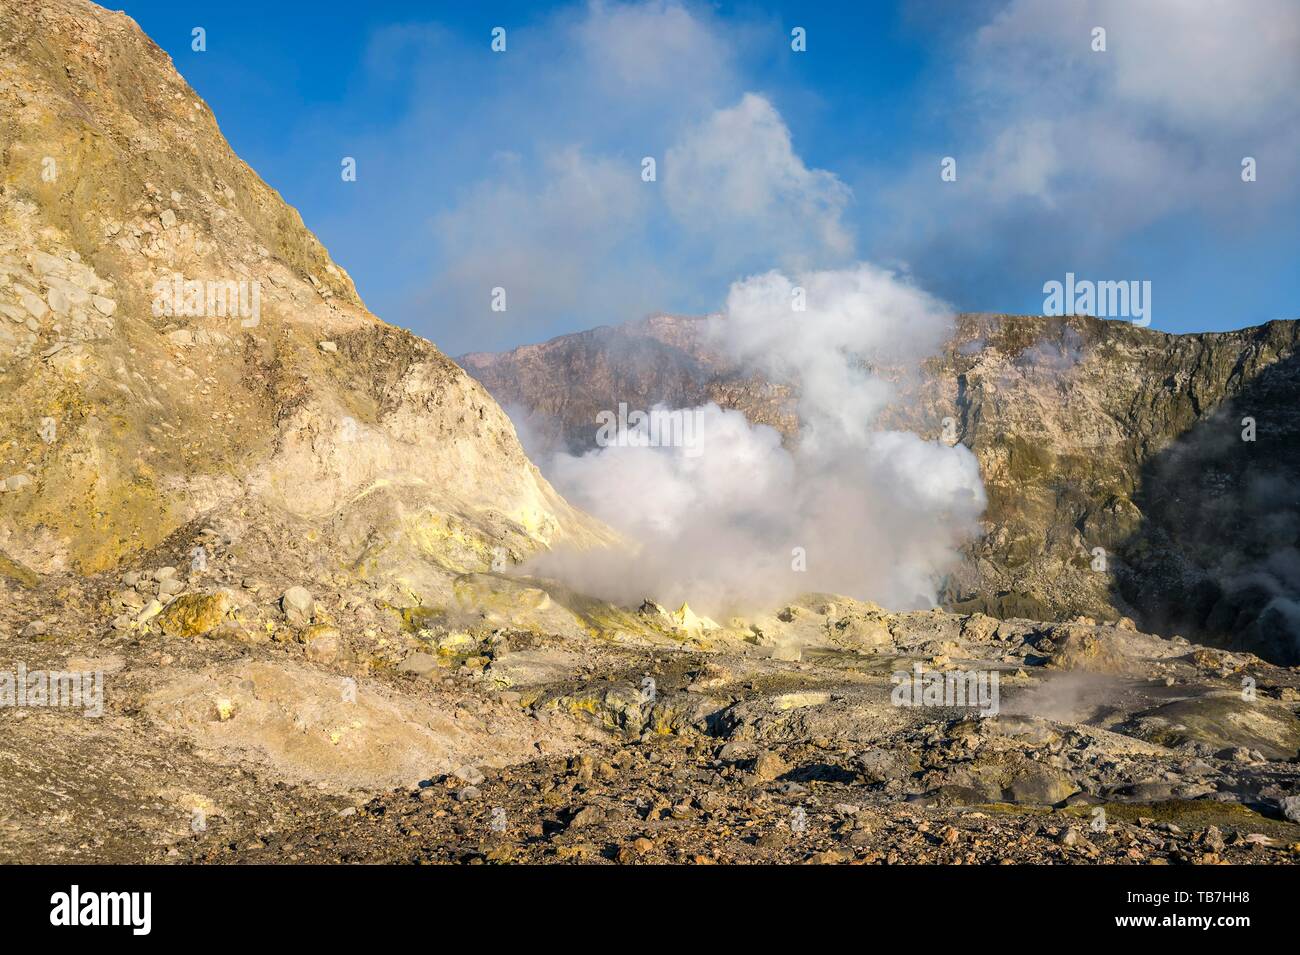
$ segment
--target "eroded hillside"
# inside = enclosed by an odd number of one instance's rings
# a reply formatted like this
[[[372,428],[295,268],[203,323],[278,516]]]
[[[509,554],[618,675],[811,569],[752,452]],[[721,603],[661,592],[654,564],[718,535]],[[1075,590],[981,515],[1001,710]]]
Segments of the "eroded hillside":
[[[560,540],[601,534],[556,496],[520,450],[509,422],[485,391],[427,342],[383,324],[365,310],[353,287],[290,207],[231,152],[206,104],[182,81],[165,54],[125,16],[78,2],[19,2],[0,7],[0,481],[0,562],[38,573],[108,570],[143,554],[189,523],[215,513],[235,523],[262,506],[295,537],[311,527],[339,550],[334,559],[353,564],[401,563],[396,551],[434,556],[454,571],[489,568],[499,546],[510,560]]]

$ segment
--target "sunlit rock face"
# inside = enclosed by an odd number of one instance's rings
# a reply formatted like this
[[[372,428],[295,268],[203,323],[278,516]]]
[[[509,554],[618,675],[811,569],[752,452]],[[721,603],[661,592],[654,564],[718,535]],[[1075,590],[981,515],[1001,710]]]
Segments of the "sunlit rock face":
[[[105,571],[143,554],[192,522],[219,517],[235,526],[258,522],[269,536],[316,542],[336,561],[390,570],[432,588],[438,564],[448,571],[488,569],[499,548],[509,563],[567,538],[586,543],[604,532],[564,503],[528,461],[506,416],[482,387],[428,343],[369,314],[348,278],[286,203],[231,151],[208,108],[129,17],[84,2],[16,2],[0,7],[0,449],[0,562],[40,573]]]

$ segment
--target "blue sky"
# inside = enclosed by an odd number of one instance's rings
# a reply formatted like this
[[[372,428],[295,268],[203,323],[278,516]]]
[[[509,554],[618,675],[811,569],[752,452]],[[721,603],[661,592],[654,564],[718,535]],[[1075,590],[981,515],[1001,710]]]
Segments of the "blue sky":
[[[733,281],[773,268],[795,274],[867,261],[907,272],[915,283],[963,310],[1041,312],[1044,282],[1065,277],[1152,282],[1152,328],[1175,332],[1228,329],[1300,315],[1300,106],[1300,6],[1283,0],[1217,3],[1015,0],[954,5],[935,0],[845,4],[519,3],[182,3],[127,0],[125,7],[211,107],[234,149],[304,216],[377,314],[432,339],[449,353],[498,349],[661,310],[700,313],[720,308]],[[506,288],[507,312],[491,311],[491,288]],[[357,159],[357,182],[341,181],[344,156]],[[940,161],[956,158],[957,181],[941,181]],[[1254,156],[1259,178],[1243,183],[1240,162]],[[506,52],[489,49],[496,25],[506,28]],[[807,51],[790,49],[794,27],[806,29]],[[190,49],[195,26],[206,29],[206,52]],[[645,156],[656,159],[656,181],[640,177]],[[1095,50],[1097,26],[1105,29],[1106,50]]]

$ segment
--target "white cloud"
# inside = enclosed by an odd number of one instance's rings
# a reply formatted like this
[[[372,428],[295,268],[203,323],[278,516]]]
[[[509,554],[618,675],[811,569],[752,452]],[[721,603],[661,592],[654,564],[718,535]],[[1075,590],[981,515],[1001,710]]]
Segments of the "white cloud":
[[[808,167],[795,151],[790,131],[771,102],[757,94],[738,95],[734,62],[745,31],[722,27],[709,14],[666,0],[627,4],[591,3],[578,14],[566,13],[539,30],[511,40],[513,50],[550,49],[534,66],[506,65],[517,72],[481,122],[503,127],[495,160],[450,207],[432,219],[437,262],[414,312],[450,314],[467,321],[450,332],[450,351],[496,347],[543,335],[555,327],[628,320],[656,310],[702,310],[716,306],[716,294],[738,274],[778,266],[840,263],[851,255],[854,242],[843,220],[850,192],[832,173]],[[506,288],[508,307],[505,313],[489,311],[490,291]],[[656,159],[656,180],[642,181],[645,156]],[[544,129],[536,126],[538,114],[554,118]]]
[[[1056,128],[1052,123],[1040,120],[1031,120],[1007,128],[998,133],[995,140],[988,146],[980,167],[984,171],[989,196],[1001,199],[1019,196],[1027,196],[1040,201],[1050,207],[1054,202],[1050,187],[1062,167],[1062,162],[1055,139]]]
[[[727,35],[703,13],[695,12],[671,0],[651,0],[639,4],[610,3],[593,0],[574,29],[574,36],[582,55],[584,76],[618,96],[643,98],[668,96],[676,98],[712,95],[727,85],[734,66],[734,54]]]
[[[747,92],[737,105],[718,110],[706,121],[687,131],[665,156],[663,191],[672,214],[684,227],[714,250],[715,257],[730,255],[737,259],[765,251],[771,264],[803,266],[816,262],[834,264],[852,255],[854,241],[842,218],[851,196],[849,188],[830,172],[808,168],[794,150],[790,131],[773,105],[761,95]]]
[[[1119,230],[1137,227],[1177,209],[1220,208],[1224,192],[1239,182],[1239,160],[1244,155],[1269,156],[1271,181],[1293,192],[1300,80],[1300,6],[1288,0],[1259,0],[1253,3],[1102,0],[1066,5],[1046,0],[1012,0],[974,36],[959,76],[964,87],[978,95],[980,123],[971,129],[976,147],[964,149],[994,202],[1021,194],[1076,214],[1105,195],[1104,215],[1079,215],[1084,220],[1110,219]],[[1106,29],[1106,51],[1092,50],[1092,30]]]
[[[976,34],[971,56],[977,69],[987,72],[984,85],[991,90],[1004,86],[1021,101],[1045,101],[1068,88],[1077,97],[1199,136],[1213,128],[1259,129],[1282,113],[1295,112],[1294,91],[1300,84],[1300,8],[1290,0],[1199,0],[1190,3],[1185,0],[1091,0],[1085,3],[1060,4],[1051,0],[1013,0]],[[1097,26],[1106,30],[1107,50],[1100,53],[1091,49],[1091,32]]]
[[[982,24],[951,33],[951,75],[933,81],[931,110],[946,126],[942,140],[926,145],[904,176],[880,175],[880,211],[870,248],[878,258],[897,256],[933,286],[973,308],[1019,305],[1049,277],[1098,267],[1170,270],[1165,246],[1130,244],[1177,221],[1181,234],[1231,241],[1281,232],[1293,214],[1300,176],[1300,6],[1290,0],[1260,0],[1250,3],[1102,0],[1063,4],[1054,0],[1002,0]],[[938,159],[946,154],[957,158],[958,181],[941,182]],[[1242,183],[1242,159],[1257,160],[1258,181]],[[1093,29],[1105,29],[1106,51],[1093,51]]]

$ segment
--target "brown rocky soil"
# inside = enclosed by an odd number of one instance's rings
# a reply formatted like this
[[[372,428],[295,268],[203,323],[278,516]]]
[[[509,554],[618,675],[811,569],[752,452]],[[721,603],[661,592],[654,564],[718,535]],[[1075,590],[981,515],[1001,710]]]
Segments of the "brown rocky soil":
[[[235,606],[212,632],[169,635],[155,624],[118,632],[107,620],[118,604],[151,594],[170,571],[92,580],[24,593],[5,606],[3,655],[32,669],[103,670],[105,709],[98,720],[67,708],[2,709],[0,802],[8,861],[193,861],[1098,862],[1294,862],[1300,849],[1296,799],[1300,675],[1259,660],[1087,622],[1054,625],[932,612],[893,614],[843,598],[812,596],[771,616],[729,620],[716,629],[683,629],[665,612],[600,607],[547,582],[477,574],[458,582],[519,624],[398,607],[364,589],[312,593],[308,617],[283,598],[289,581],[258,579],[220,546],[207,571],[183,574],[186,593],[202,593],[229,571],[251,586],[228,589]],[[890,699],[898,674],[919,664],[931,670],[999,673],[998,706],[898,706]]]

